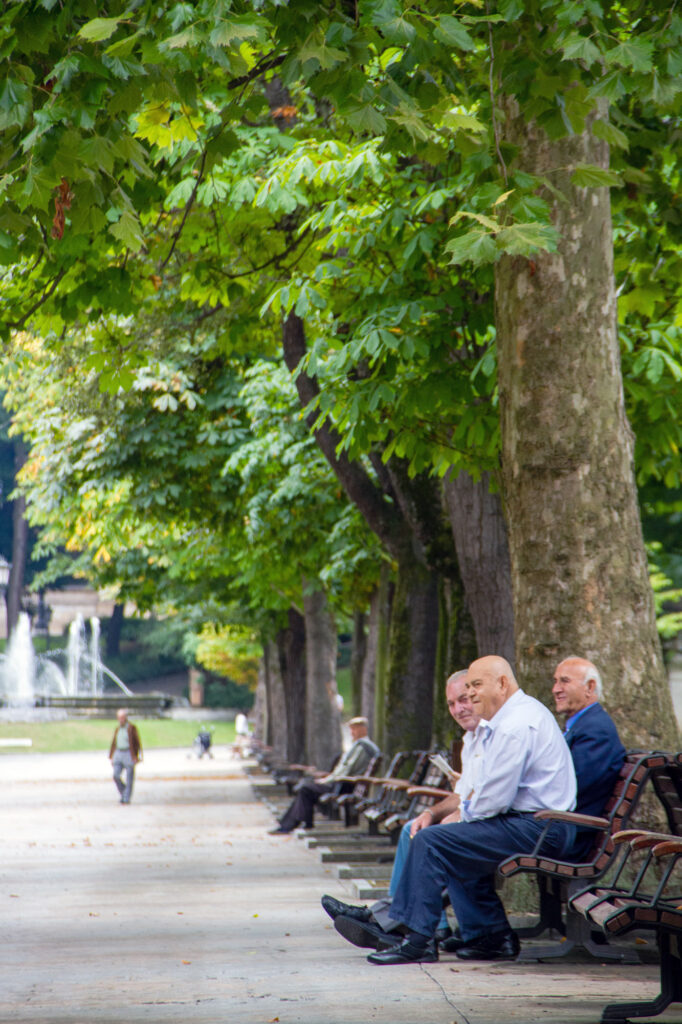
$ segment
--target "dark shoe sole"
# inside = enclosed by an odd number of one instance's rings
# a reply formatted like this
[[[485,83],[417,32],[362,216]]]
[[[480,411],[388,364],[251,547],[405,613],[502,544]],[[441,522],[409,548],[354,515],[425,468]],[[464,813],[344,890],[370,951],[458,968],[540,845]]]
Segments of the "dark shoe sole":
[[[390,948],[398,943],[399,938],[384,932],[377,926],[373,926],[350,917],[339,915],[334,920],[334,927],[348,942],[361,948],[370,948],[376,950],[382,950]]]

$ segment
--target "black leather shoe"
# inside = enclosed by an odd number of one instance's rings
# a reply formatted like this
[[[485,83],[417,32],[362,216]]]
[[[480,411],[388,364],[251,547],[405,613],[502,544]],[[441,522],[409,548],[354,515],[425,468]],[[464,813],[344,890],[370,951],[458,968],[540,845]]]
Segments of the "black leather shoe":
[[[403,942],[388,949],[370,954],[367,958],[368,962],[377,965],[392,965],[412,963],[432,963],[438,961],[438,953],[436,945],[433,940],[428,943],[426,947],[418,947],[411,944],[406,938]]]
[[[464,940],[459,936],[454,934],[443,940],[439,941],[439,949],[444,952],[455,953],[460,949],[472,944],[472,940]]]
[[[367,907],[357,907],[343,902],[328,895],[321,896],[321,905],[328,915],[334,920],[341,915],[353,918],[358,921],[369,922],[371,918],[371,913]]]
[[[389,948],[396,945],[397,939],[395,935],[385,932],[378,925],[362,921],[343,915],[339,915],[334,920],[334,927],[346,940],[356,946],[378,950]]]
[[[291,830],[283,828],[280,826],[269,830],[267,834],[269,835],[290,834]]]
[[[463,944],[456,952],[457,958],[465,960],[513,960],[518,957],[520,950],[519,938],[513,930],[485,935],[471,941],[467,944]]]
[[[438,928],[434,934],[434,938],[439,945],[445,941],[452,937],[452,929],[448,926],[442,928]]]

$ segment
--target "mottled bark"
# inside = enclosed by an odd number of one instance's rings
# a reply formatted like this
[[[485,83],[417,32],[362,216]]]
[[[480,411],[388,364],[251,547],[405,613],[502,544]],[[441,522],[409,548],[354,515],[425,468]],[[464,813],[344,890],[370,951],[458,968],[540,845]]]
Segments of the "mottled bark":
[[[12,551],[10,560],[12,567],[5,597],[7,612],[7,636],[9,637],[16,626],[21,609],[28,550],[28,536],[29,530],[26,518],[26,500],[22,493],[12,500]],[[15,480],[26,460],[27,454],[27,445],[20,439],[15,439],[14,446]]]
[[[363,671],[367,650],[367,614],[363,611],[356,611],[353,616],[353,626],[350,668],[351,690],[351,711],[353,716],[362,715],[362,689]]]
[[[390,613],[393,592],[389,567],[384,565],[381,571],[379,585],[372,595],[370,602],[367,645],[367,652],[363,669],[362,694],[362,714],[368,718],[370,735],[381,749],[385,749],[385,701]]]
[[[286,730],[287,740],[286,757],[292,762],[302,762],[305,758],[306,667],[306,648],[305,625],[303,617],[295,608],[289,608],[288,613],[288,626],[277,634],[277,644],[286,711]]]
[[[391,623],[389,645],[389,670],[387,675],[385,705],[386,710],[385,747],[388,752],[429,747],[431,740],[433,705],[433,689],[438,631],[438,578],[436,573],[426,568],[415,559],[410,566],[405,559],[399,566],[391,609]],[[416,685],[419,680],[430,681],[430,686]],[[420,643],[414,643],[414,637],[419,637]]]
[[[341,717],[337,702],[338,694],[336,678],[337,642],[335,624],[323,590],[306,591],[304,587],[304,606],[306,657],[306,709],[305,722],[307,762],[325,769],[342,750]]]
[[[279,642],[271,642],[265,647],[263,664],[267,698],[267,716],[265,741],[271,746],[277,754],[284,758],[288,757],[288,724],[287,703],[281,665],[281,654]]]
[[[465,597],[462,581],[453,579],[439,581],[439,599],[440,609],[435,678],[433,722],[433,742],[439,745],[448,745],[452,735],[452,719],[446,707],[446,679],[455,671],[466,668],[477,656],[478,649],[472,620]]]
[[[478,655],[498,654],[508,659],[513,666],[515,660],[513,604],[510,561],[507,533],[500,495],[490,491],[490,474],[484,472],[478,482],[463,471],[456,475],[449,475],[444,482],[444,498],[452,529],[463,586],[475,631]]]
[[[124,618],[124,603],[116,603],[113,608],[111,616],[108,621],[106,631],[106,639],[105,654],[107,658],[111,658],[118,657],[120,653],[120,643]]]
[[[262,742],[269,744],[268,683],[268,650],[266,646],[258,667],[258,673],[253,710],[250,717],[253,724],[253,731],[254,737]]]
[[[668,747],[676,742],[677,734],[656,628],[633,473],[633,436],[625,415],[616,321],[609,194],[607,188],[587,189],[572,187],[569,177],[577,161],[608,167],[608,147],[589,132],[552,142],[536,126],[524,124],[513,102],[506,101],[506,139],[518,147],[518,167],[548,178],[567,198],[563,203],[547,195],[561,239],[557,254],[501,258],[496,271],[496,312],[503,447],[503,483],[511,553],[518,672],[523,686],[548,701],[551,675],[558,660],[573,653],[591,658],[603,672],[606,704],[628,746]]]
[[[405,469],[393,459],[388,464],[390,494],[384,493],[359,462],[351,462],[338,450],[341,439],[329,420],[317,423],[317,413],[311,413],[307,418],[319,446],[346,492],[396,562],[401,596],[400,616],[391,616],[388,664],[386,670],[386,704],[380,707],[379,721],[386,715],[385,747],[389,755],[395,751],[394,742],[410,736],[412,746],[424,747],[430,744],[437,617],[435,567],[444,572],[454,561],[454,546],[448,530],[444,528],[440,498],[431,478],[410,479]],[[307,406],[319,393],[318,382],[299,367],[306,350],[303,321],[292,312],[283,324],[283,346],[285,361],[295,379],[301,403]],[[433,592],[433,601],[428,614],[421,613],[426,577]],[[413,581],[416,588],[413,594],[408,591]]]

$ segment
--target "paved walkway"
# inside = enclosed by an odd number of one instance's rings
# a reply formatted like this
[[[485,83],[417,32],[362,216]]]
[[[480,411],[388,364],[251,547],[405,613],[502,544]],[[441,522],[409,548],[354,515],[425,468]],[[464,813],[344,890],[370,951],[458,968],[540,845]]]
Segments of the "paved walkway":
[[[270,837],[271,815],[253,796],[239,762],[218,747],[214,761],[189,760],[185,751],[151,751],[139,771],[132,805],[118,804],[105,755],[2,754],[0,760],[2,954],[0,958],[0,1024],[139,1024],[268,1024],[395,1024],[598,1023],[603,1005],[615,999],[650,998],[658,990],[656,966],[468,965],[447,956],[435,965],[377,968],[367,965],[362,952],[340,940],[318,904],[323,892],[348,896],[343,884],[295,837]],[[658,1020],[680,1020],[677,1013]]]

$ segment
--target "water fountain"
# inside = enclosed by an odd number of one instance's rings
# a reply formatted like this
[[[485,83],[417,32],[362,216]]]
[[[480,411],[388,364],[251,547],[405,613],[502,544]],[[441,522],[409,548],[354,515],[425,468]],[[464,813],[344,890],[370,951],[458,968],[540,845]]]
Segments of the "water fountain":
[[[4,655],[0,655],[0,706],[0,717],[7,719],[20,717],[43,718],[66,717],[70,714],[111,717],[121,704],[136,708],[139,713],[158,713],[168,707],[172,700],[161,695],[136,696],[117,675],[102,662],[99,649],[100,623],[96,616],[90,619],[89,639],[84,618],[79,614],[70,625],[66,650],[58,649],[36,653],[32,640],[29,615],[21,613]],[[49,715],[40,709],[51,709]]]

